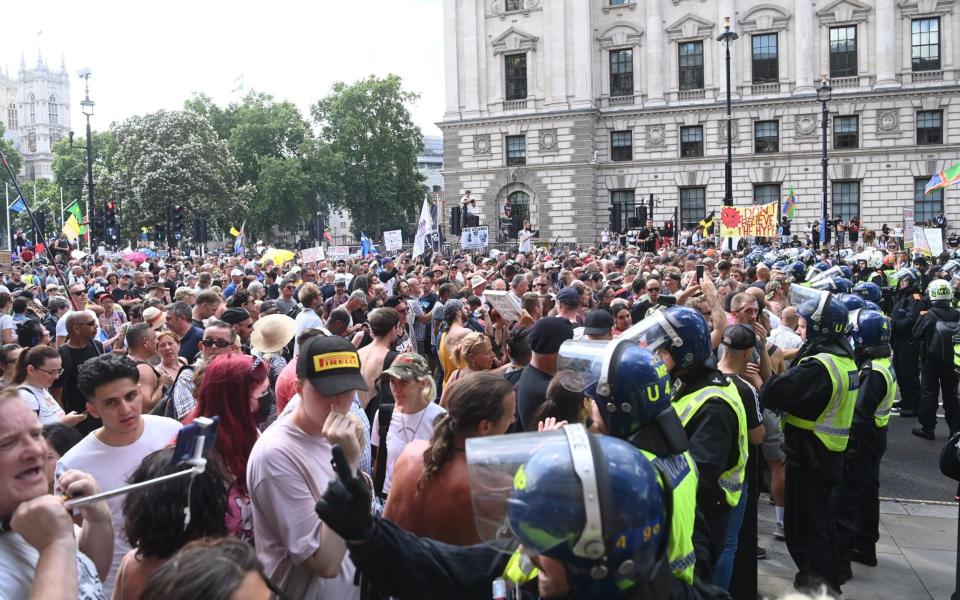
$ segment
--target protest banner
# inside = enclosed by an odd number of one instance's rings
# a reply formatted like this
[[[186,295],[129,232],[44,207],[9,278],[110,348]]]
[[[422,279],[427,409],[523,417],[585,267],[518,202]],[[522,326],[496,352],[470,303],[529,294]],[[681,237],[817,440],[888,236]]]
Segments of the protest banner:
[[[318,246],[318,247],[309,248],[302,250],[302,260],[304,264],[309,264],[316,263],[325,259],[325,253],[323,248]]]
[[[722,208],[720,218],[720,231],[721,237],[776,237],[778,224],[777,213],[777,202],[764,205],[741,206],[735,207],[730,206]]]
[[[348,246],[336,246],[329,248],[327,255],[329,260],[338,260],[345,259],[350,257],[350,250]]]
[[[0,251],[0,270],[5,273],[10,273],[12,264],[12,251]]]
[[[383,232],[385,250],[392,251],[401,249],[402,245],[402,234],[401,230],[392,230]]]
[[[479,249],[486,248],[489,244],[489,235],[488,226],[481,226],[477,227],[466,227],[462,229],[460,240],[461,248],[465,250],[470,249]]]
[[[923,228],[925,237],[932,256],[939,256],[943,251],[943,241],[942,230],[938,228]]]
[[[913,227],[912,248],[914,254],[920,254],[928,257],[933,255],[930,245],[926,236],[926,232],[925,228],[919,227]]]
[[[522,308],[516,298],[505,291],[484,290],[483,295],[484,300],[492,306],[499,314],[503,318],[509,322],[519,321],[522,316]]]
[[[904,247],[908,249],[912,247],[914,235],[914,208],[903,208],[903,231]]]

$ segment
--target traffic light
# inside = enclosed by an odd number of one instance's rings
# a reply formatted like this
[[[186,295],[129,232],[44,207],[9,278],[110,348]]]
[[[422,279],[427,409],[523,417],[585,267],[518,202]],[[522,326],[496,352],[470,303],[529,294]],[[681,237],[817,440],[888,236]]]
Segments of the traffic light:
[[[40,243],[45,243],[45,213],[41,211],[38,211],[33,214],[37,225],[33,233],[33,241],[35,246]]]
[[[155,238],[157,242],[163,242],[166,238],[166,224],[163,222],[161,222],[156,225],[155,230]]]
[[[182,239],[183,235],[183,207],[180,205],[173,205],[171,209],[171,233],[172,241],[176,242]]]
[[[102,211],[94,206],[93,213],[88,220],[88,226],[90,230],[91,240],[95,245],[98,240],[102,238]]]
[[[116,202],[112,200],[108,200],[106,204],[105,219],[105,232],[107,241],[113,244],[117,243],[119,236],[119,232],[116,219]]]

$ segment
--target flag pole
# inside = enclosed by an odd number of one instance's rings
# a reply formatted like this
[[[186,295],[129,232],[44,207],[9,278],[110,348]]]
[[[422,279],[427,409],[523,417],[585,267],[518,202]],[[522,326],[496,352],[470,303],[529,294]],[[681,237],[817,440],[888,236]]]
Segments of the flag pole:
[[[12,252],[12,236],[10,218],[9,211],[10,213],[9,194],[8,185],[5,181],[5,192],[6,214],[7,235],[8,243],[8,251]]]
[[[60,199],[61,217],[60,223],[61,227],[62,227],[65,221],[64,216],[63,192],[64,191],[62,187],[59,188],[60,195]]]

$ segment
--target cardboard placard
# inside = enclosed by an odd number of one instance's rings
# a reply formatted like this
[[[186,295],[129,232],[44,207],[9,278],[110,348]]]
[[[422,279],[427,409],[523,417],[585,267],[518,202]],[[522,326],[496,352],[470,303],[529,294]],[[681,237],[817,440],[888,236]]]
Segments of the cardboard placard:
[[[0,270],[5,273],[10,273],[12,265],[12,251],[0,251]]]
[[[325,260],[325,253],[323,248],[318,246],[318,247],[309,248],[302,250],[302,260],[304,264],[310,264]]]
[[[501,317],[505,319],[509,322],[519,321],[522,316],[522,308],[518,300],[508,292],[502,291],[485,290],[483,293],[484,300],[497,310]]]
[[[402,245],[402,234],[401,230],[392,230],[383,232],[385,250],[392,251],[401,249]]]
[[[488,226],[481,226],[477,227],[466,227],[461,230],[460,243],[461,248],[465,250],[472,249],[479,249],[486,248],[489,244],[489,233]]]
[[[335,260],[346,259],[350,257],[350,251],[348,246],[335,246],[328,249],[327,256],[329,260]]]

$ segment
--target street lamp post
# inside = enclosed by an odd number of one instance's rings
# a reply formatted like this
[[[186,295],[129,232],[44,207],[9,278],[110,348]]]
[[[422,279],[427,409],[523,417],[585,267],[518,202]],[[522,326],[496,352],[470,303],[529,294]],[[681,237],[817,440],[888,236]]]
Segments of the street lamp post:
[[[122,236],[123,214],[122,206],[123,198],[127,188],[126,184],[122,181],[115,182],[115,188],[117,195],[116,222],[117,234],[117,238],[119,246],[122,247]]]
[[[80,102],[82,111],[86,118],[87,174],[88,202],[87,213],[88,229],[90,245],[90,252],[93,253],[96,242],[93,226],[94,220],[94,190],[92,166],[92,140],[90,118],[93,114],[93,108],[95,104],[89,97],[89,86],[90,70],[83,70],[80,74],[85,81],[85,96],[84,100]]]
[[[726,147],[727,155],[725,167],[725,184],[723,204],[728,207],[733,205],[732,190],[732,125],[731,74],[731,61],[730,46],[732,42],[738,39],[738,34],[730,29],[730,17],[724,17],[724,32],[718,36],[717,40],[725,44],[726,90]]]
[[[821,82],[817,89],[817,97],[822,106],[821,122],[822,136],[821,164],[822,168],[821,211],[820,236],[820,241],[825,243],[826,237],[827,215],[828,159],[827,146],[828,132],[828,109],[827,104],[831,99],[832,93],[832,89],[828,82],[826,75],[821,75]]]
[[[360,163],[363,170],[364,186],[364,203],[366,207],[369,203],[369,192],[368,173],[369,161],[364,154]],[[379,211],[376,211],[376,221],[377,225],[375,233],[375,239],[378,239],[380,235],[379,226],[380,220]]]

